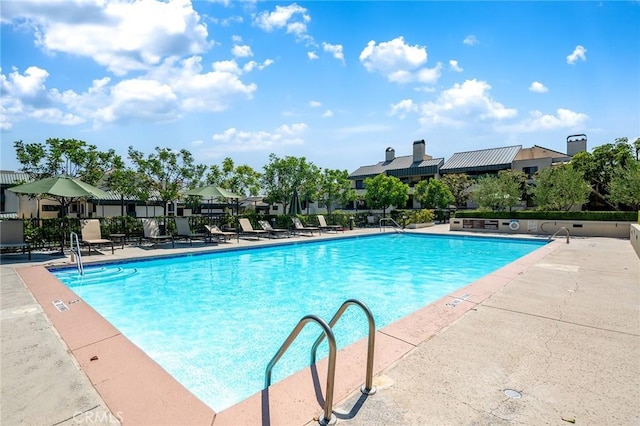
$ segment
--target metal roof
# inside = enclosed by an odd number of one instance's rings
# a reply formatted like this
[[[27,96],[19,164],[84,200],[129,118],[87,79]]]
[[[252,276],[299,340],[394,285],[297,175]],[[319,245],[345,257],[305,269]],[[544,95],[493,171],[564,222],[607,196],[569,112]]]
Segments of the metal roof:
[[[348,178],[352,179],[376,176],[382,173],[398,177],[404,176],[427,175],[434,175],[438,173],[439,169],[444,162],[444,158],[436,158],[413,163],[413,155],[393,158],[393,160],[380,162],[374,165],[362,166],[350,174]]]
[[[493,171],[510,168],[514,159],[522,147],[521,145],[512,146],[464,152],[454,153],[452,157],[444,163],[440,170],[443,173],[460,173],[478,171]]]
[[[23,172],[1,171],[0,174],[0,185],[14,186],[22,182],[27,182],[30,180],[28,174]]]

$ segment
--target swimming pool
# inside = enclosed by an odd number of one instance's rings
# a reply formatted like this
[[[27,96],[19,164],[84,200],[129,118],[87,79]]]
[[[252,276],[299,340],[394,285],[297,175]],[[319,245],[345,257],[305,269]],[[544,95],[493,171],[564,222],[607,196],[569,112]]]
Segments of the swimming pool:
[[[374,314],[379,329],[398,319],[542,246],[544,241],[467,237],[450,237],[404,234],[384,234],[373,236],[292,244],[282,246],[145,260],[85,268],[86,276],[80,277],[75,270],[52,270],[54,274],[192,392],[218,412],[262,389],[265,366],[302,316],[312,313],[329,320],[344,300],[354,297],[366,303]],[[309,361],[309,349],[319,332],[319,328],[310,326],[305,329],[273,371],[273,382],[307,366]],[[338,346],[343,347],[366,335],[366,320],[359,310],[348,310],[334,329]],[[319,358],[326,355],[326,343],[320,348]]]

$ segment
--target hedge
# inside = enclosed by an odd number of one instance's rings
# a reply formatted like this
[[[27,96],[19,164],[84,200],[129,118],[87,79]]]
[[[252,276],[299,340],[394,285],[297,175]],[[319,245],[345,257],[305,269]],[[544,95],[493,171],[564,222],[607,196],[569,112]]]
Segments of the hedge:
[[[632,211],[533,211],[529,210],[508,212],[504,211],[499,212],[482,210],[465,210],[455,212],[455,218],[474,218],[497,219],[526,219],[549,220],[571,220],[594,221],[623,221],[636,222],[639,218],[639,213]]]

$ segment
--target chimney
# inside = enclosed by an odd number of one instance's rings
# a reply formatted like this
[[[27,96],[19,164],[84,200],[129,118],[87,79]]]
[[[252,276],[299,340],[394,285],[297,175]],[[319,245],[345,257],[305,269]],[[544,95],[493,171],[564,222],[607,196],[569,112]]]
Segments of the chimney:
[[[576,153],[587,150],[587,136],[584,134],[577,134],[575,135],[571,135],[567,137],[567,156],[573,157]]]
[[[385,152],[385,162],[389,162],[394,160],[395,158],[395,151],[392,147],[388,147]]]
[[[426,149],[426,145],[424,140],[420,140],[418,141],[414,141],[413,144],[413,161],[414,163],[423,161],[425,158]]]

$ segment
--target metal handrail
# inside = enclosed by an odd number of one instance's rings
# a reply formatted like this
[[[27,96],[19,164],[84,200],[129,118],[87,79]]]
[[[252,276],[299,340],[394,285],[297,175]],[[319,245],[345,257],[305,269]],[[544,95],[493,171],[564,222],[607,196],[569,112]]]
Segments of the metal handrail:
[[[386,218],[381,218],[379,222],[380,231],[382,232],[383,226],[383,222],[389,221],[392,222],[393,226],[394,229],[398,232],[404,232],[403,228],[392,218],[388,217],[384,217]]]
[[[79,240],[77,233],[71,231],[70,236],[71,252],[73,257],[75,255],[75,261],[80,275],[84,275],[82,259],[82,254],[81,256]],[[73,244],[75,240],[75,245]]]
[[[329,356],[326,390],[324,413],[323,417],[320,421],[321,424],[326,425],[334,424],[336,420],[332,413],[333,398],[335,377],[336,353],[336,344],[334,335],[331,329],[324,320],[314,315],[307,315],[302,318],[275,355],[268,364],[265,374],[265,389],[271,385],[271,375],[272,369],[301,331],[307,323],[312,321],[320,325],[323,330],[324,335],[326,335],[329,345]]]
[[[349,306],[356,305],[360,307],[364,312],[367,318],[369,327],[368,336],[367,361],[365,385],[361,388],[361,392],[366,395],[375,395],[376,389],[373,383],[373,369],[374,357],[375,335],[375,321],[373,315],[367,306],[361,301],[354,299],[349,299],[344,302],[329,322],[329,326],[333,328],[342,315]],[[315,364],[317,348],[324,339],[324,334],[321,334],[314,343],[311,350],[311,364]]]
[[[565,230],[566,232],[566,242],[568,245],[570,241],[570,237],[569,232],[567,228],[563,226],[559,229],[552,235],[549,237],[548,241],[551,241],[560,231]]]

